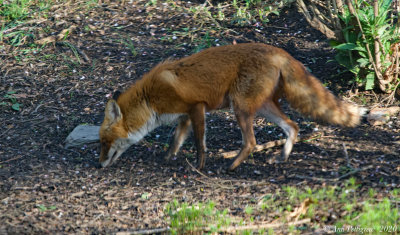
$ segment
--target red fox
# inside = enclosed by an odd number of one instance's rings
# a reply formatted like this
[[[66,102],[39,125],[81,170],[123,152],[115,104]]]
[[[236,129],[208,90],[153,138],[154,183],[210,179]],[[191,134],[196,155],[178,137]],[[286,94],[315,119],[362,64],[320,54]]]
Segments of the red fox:
[[[193,129],[198,160],[198,168],[202,169],[205,165],[206,142],[205,137],[205,112],[228,107],[232,107],[242,134],[242,148],[228,169],[233,170],[243,162],[252,151],[256,143],[252,123],[256,114],[262,115],[282,128],[287,137],[280,160],[286,161],[291,151],[299,130],[298,126],[281,111],[279,101],[281,97],[286,99],[290,105],[301,113],[328,123],[349,127],[353,127],[359,124],[361,112],[357,106],[343,102],[338,99],[321,84],[319,80],[309,73],[302,64],[282,49],[258,43],[248,43],[210,48],[185,58],[174,61],[168,60],[156,66],[116,99],[109,100],[106,106],[104,121],[100,129],[101,152],[99,161],[104,168],[115,162],[124,151],[133,144],[137,143],[147,134],[162,124],[178,120],[178,125],[175,131],[173,141],[166,155],[166,160],[177,154],[189,131]]]

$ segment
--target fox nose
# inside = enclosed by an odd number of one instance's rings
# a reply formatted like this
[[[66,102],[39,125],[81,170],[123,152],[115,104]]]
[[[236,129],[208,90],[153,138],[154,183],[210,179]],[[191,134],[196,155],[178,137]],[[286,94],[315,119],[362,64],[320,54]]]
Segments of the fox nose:
[[[102,166],[100,162],[95,162],[94,165],[95,168],[98,169],[102,168]]]

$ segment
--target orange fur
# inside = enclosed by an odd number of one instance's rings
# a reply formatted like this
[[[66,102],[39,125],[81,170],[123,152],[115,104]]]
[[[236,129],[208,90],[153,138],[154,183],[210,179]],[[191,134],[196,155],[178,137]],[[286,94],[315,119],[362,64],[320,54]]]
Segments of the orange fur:
[[[111,100],[107,105],[105,119],[100,130],[100,135],[102,146],[100,161],[105,167],[113,162],[132,144],[137,142],[146,134],[157,126],[181,116],[174,140],[168,153],[167,158],[177,153],[191,126],[194,132],[200,169],[205,165],[205,143],[204,139],[205,125],[204,115],[206,111],[222,108],[231,105],[242,131],[243,143],[242,149],[231,166],[232,171],[250,154],[256,143],[252,126],[252,120],[257,113],[263,115],[279,125],[284,131],[288,137],[282,153],[283,160],[287,159],[297,136],[298,128],[296,124],[285,116],[280,109],[278,101],[280,97],[285,97],[293,107],[304,114],[329,123],[352,127],[358,124],[360,118],[358,108],[353,105],[345,103],[339,100],[322,85],[316,78],[306,71],[303,65],[281,49],[262,44],[250,43],[211,48],[185,58],[175,61],[167,61],[158,65],[120,96],[117,101]]]

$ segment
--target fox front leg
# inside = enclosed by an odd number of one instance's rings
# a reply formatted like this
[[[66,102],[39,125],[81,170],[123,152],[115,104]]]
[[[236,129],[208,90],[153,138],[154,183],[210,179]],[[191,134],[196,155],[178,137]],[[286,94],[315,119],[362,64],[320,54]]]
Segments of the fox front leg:
[[[203,167],[204,169],[206,159],[205,158],[206,149],[205,136],[205,106],[203,103],[199,103],[195,105],[194,105],[191,110],[189,116],[192,123],[194,134],[195,141],[197,152],[198,163],[198,167],[197,167],[200,171]]]
[[[176,155],[182,145],[186,139],[191,129],[191,122],[190,118],[186,115],[182,117],[181,117],[179,121],[178,125],[175,130],[174,138],[165,157],[165,160],[169,160]]]

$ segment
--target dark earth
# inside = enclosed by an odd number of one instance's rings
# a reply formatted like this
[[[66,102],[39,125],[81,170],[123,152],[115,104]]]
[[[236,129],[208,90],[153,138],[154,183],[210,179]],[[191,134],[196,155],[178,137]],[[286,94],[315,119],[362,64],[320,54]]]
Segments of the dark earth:
[[[341,187],[350,176],[339,178],[351,169],[361,169],[353,174],[360,186],[360,197],[372,187],[382,197],[400,186],[400,120],[395,115],[386,125],[372,126],[365,120],[356,128],[350,129],[320,124],[301,116],[283,103],[285,113],[299,124],[301,136],[317,136],[296,144],[288,161],[284,163],[274,163],[270,161],[281,153],[281,147],[274,147],[255,153],[233,173],[226,173],[223,168],[232,160],[223,158],[220,153],[239,149],[241,142],[240,131],[230,109],[207,114],[207,138],[208,156],[205,169],[199,174],[192,166],[196,166],[195,149],[191,136],[186,142],[177,158],[165,163],[163,157],[173,134],[174,126],[163,126],[151,133],[139,144],[133,146],[113,165],[105,169],[98,168],[100,145],[96,143],[77,148],[64,149],[64,140],[78,124],[101,125],[105,104],[115,90],[124,90],[162,60],[187,56],[207,47],[244,42],[261,42],[283,48],[299,60],[331,90],[343,99],[368,108],[383,105],[384,95],[363,91],[350,83],[352,75],[334,61],[335,51],[331,49],[325,36],[311,27],[293,4],[280,9],[280,15],[269,14],[269,22],[239,25],[228,19],[233,13],[226,10],[226,21],[211,20],[202,13],[190,11],[190,7],[198,7],[200,3],[178,1],[153,5],[146,1],[139,1],[116,3],[106,1],[92,6],[76,2],[53,6],[46,16],[14,27],[13,31],[24,30],[31,32],[24,39],[24,46],[15,47],[5,40],[0,48],[0,99],[8,104],[0,105],[0,234],[52,234],[56,233],[105,234],[143,229],[168,227],[168,218],[164,211],[166,205],[174,199],[191,204],[212,200],[220,210],[228,208],[230,215],[246,219],[245,206],[256,206],[264,195],[281,190],[283,186],[319,188],[331,185]],[[284,138],[282,130],[259,117],[253,122],[258,144]],[[305,227],[305,231],[312,233],[326,225],[334,224],[336,218],[345,212],[339,203],[328,216],[317,213]],[[281,214],[258,211],[252,224],[272,222]],[[28,45],[42,39],[55,38],[62,30],[70,28],[64,38],[49,42],[46,46],[33,49]],[[13,90],[14,103],[22,105],[18,111],[13,110],[7,94]]]

